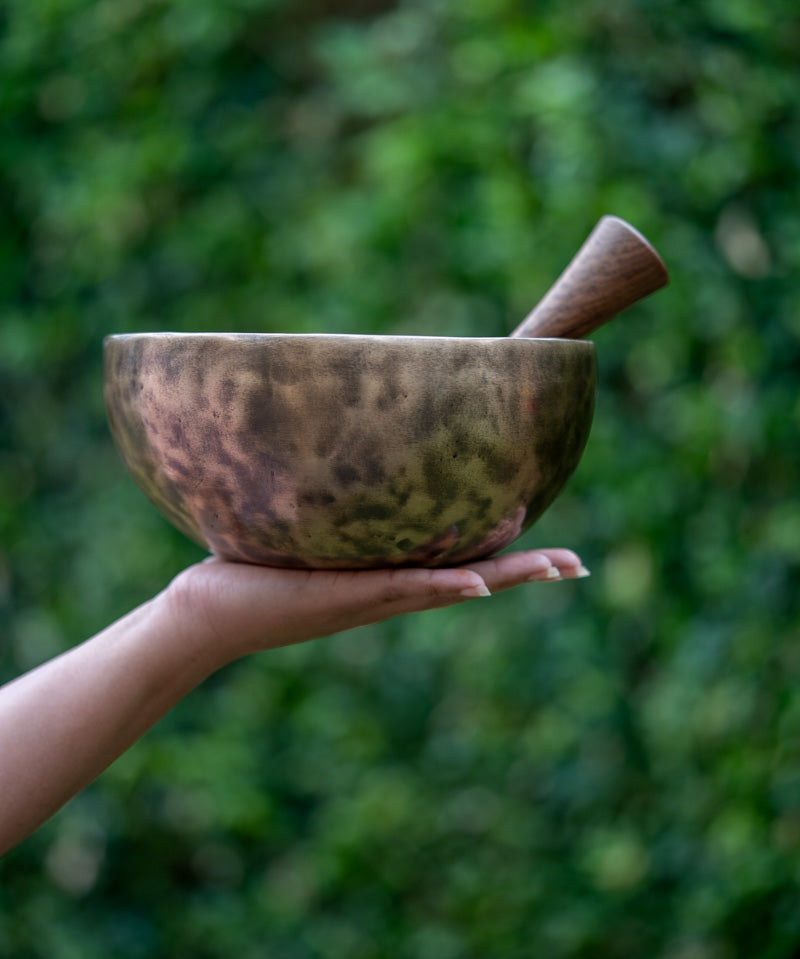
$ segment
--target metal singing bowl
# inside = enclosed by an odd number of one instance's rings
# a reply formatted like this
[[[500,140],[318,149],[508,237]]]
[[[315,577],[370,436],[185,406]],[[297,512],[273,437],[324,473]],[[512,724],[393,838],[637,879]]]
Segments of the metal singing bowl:
[[[104,394],[111,430],[123,459],[137,483],[170,522],[213,553],[229,559],[282,567],[351,569],[419,565],[459,565],[499,551],[526,530],[554,500],[579,462],[591,428],[597,377],[594,344],[579,338],[667,281],[663,263],[644,238],[620,219],[605,217],[548,294],[509,338],[481,338],[337,335],[152,333],[108,336],[104,344]]]

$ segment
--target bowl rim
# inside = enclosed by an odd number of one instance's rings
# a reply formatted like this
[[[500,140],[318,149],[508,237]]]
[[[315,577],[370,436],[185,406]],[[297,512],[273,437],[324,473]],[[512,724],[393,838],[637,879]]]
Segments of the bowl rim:
[[[326,333],[242,332],[212,332],[146,331],[108,334],[103,339],[104,344],[119,343],[138,340],[172,340],[199,341],[215,339],[243,343],[247,342],[264,343],[277,340],[362,342],[395,344],[451,343],[485,345],[504,343],[523,344],[541,344],[545,343],[574,344],[577,349],[595,350],[594,340],[558,337],[464,336],[453,336],[433,334]]]

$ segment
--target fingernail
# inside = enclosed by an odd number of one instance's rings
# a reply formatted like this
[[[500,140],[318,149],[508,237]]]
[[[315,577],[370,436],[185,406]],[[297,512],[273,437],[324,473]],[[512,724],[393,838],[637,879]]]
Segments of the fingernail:
[[[591,576],[591,573],[589,569],[582,565],[581,565],[576,568],[575,577],[578,578],[583,578]]]
[[[529,582],[542,582],[555,581],[561,578],[560,570],[555,566],[551,566],[545,571],[536,573],[529,577]]]
[[[466,598],[472,598],[487,597],[491,596],[491,592],[485,584],[475,586],[466,588],[460,591],[460,595]]]

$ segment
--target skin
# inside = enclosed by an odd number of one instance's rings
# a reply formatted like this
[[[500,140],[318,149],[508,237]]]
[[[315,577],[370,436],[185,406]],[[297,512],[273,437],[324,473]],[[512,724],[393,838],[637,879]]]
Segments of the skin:
[[[578,556],[566,548],[512,553],[473,564],[469,568],[380,570],[352,572],[286,570],[234,563],[212,558],[182,571],[166,589],[90,639],[0,688],[0,854],[17,845],[95,778],[185,696],[221,667],[254,653],[319,638],[400,615],[448,606],[531,582],[588,576]]]

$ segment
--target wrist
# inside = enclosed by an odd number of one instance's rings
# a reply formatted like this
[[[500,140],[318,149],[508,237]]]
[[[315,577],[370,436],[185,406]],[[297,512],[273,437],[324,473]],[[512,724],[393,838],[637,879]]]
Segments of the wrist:
[[[239,650],[233,641],[234,637],[226,634],[218,626],[213,615],[214,599],[210,594],[213,589],[202,576],[200,567],[191,567],[181,573],[160,593],[151,600],[153,614],[159,621],[161,631],[172,637],[174,642],[180,646],[183,656],[195,661],[208,675],[244,655],[247,650]]]

